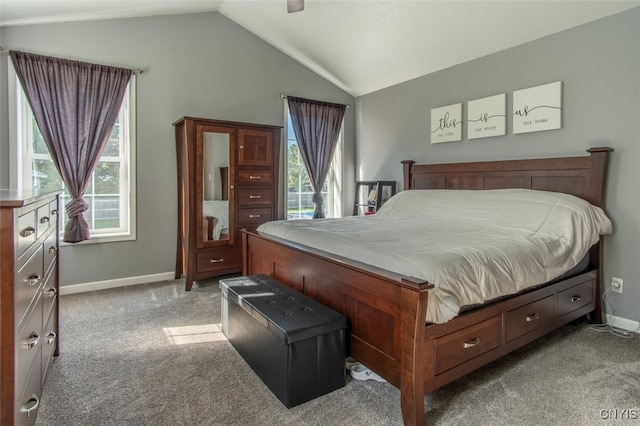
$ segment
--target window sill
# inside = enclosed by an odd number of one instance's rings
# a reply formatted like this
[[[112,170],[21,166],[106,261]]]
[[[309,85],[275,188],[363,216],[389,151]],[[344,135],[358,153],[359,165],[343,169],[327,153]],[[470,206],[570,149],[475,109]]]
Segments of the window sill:
[[[103,235],[93,236],[88,240],[76,243],[71,243],[62,241],[62,234],[60,237],[60,241],[59,245],[62,247],[92,244],[105,243],[118,242],[131,241],[136,240],[136,235],[127,233],[128,234],[119,234]]]

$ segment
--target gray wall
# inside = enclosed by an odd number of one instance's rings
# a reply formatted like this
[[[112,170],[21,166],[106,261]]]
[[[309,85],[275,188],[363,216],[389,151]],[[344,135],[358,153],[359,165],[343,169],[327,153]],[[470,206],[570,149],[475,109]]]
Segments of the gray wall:
[[[430,163],[576,155],[585,155],[587,147],[608,146],[615,149],[611,156],[607,187],[606,210],[614,224],[614,234],[605,238],[604,279],[608,287],[612,276],[624,278],[624,295],[612,294],[609,299],[618,316],[637,321],[640,314],[640,263],[638,259],[640,235],[640,151],[640,7],[632,10],[419,78],[358,98],[357,103],[357,172],[359,177],[402,180],[400,160],[411,159],[421,163]],[[509,118],[507,136],[469,141],[463,130],[463,142],[429,144],[430,108],[463,102],[463,112],[469,100],[506,92],[510,112],[513,91],[554,81],[563,81],[563,127],[559,130],[513,135]]]
[[[183,115],[279,125],[284,125],[284,108],[280,93],[354,105],[354,98],[220,14],[200,14],[0,28],[3,47],[54,56],[145,69],[137,84],[137,241],[62,247],[61,252],[61,285],[98,281],[174,271],[175,265],[177,214],[176,160],[173,122]],[[354,107],[345,115],[345,185],[350,185],[354,178],[355,134]],[[0,62],[2,101],[0,107],[0,123],[6,123],[8,111],[6,96],[6,59]],[[8,165],[8,136],[2,127],[0,145],[2,178]]]

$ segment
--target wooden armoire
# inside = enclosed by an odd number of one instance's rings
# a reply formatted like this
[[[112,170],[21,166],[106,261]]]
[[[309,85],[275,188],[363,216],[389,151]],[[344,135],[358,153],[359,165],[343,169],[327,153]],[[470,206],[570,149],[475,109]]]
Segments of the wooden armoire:
[[[278,218],[278,166],[281,126],[275,126],[189,117],[183,117],[174,122],[176,139],[178,186],[178,222],[176,268],[176,278],[185,277],[185,290],[190,291],[195,280],[242,272],[241,229],[254,230],[261,224]]]

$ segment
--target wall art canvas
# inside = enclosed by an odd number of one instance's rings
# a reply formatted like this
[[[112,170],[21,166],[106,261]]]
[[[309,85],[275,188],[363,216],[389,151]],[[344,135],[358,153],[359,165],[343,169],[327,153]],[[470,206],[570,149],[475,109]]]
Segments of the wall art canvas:
[[[506,93],[496,95],[479,99],[468,101],[467,106],[467,131],[468,139],[474,139],[498,136],[502,136],[506,134]]]
[[[559,129],[562,127],[562,99],[561,95],[562,83],[560,81],[513,92],[513,133],[516,134],[548,130]]]
[[[431,109],[431,142],[432,144],[436,143],[458,141],[462,140],[462,103]]]

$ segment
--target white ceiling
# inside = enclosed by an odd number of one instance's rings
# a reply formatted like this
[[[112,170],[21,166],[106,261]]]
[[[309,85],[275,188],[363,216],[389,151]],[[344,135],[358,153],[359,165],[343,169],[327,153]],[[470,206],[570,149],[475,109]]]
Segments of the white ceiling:
[[[466,1],[404,0],[306,0],[304,11],[292,14],[286,13],[286,0],[4,0],[0,0],[0,26],[201,12],[218,11],[351,94],[359,96],[464,62],[639,6],[640,1],[590,0],[549,1],[539,0]]]

